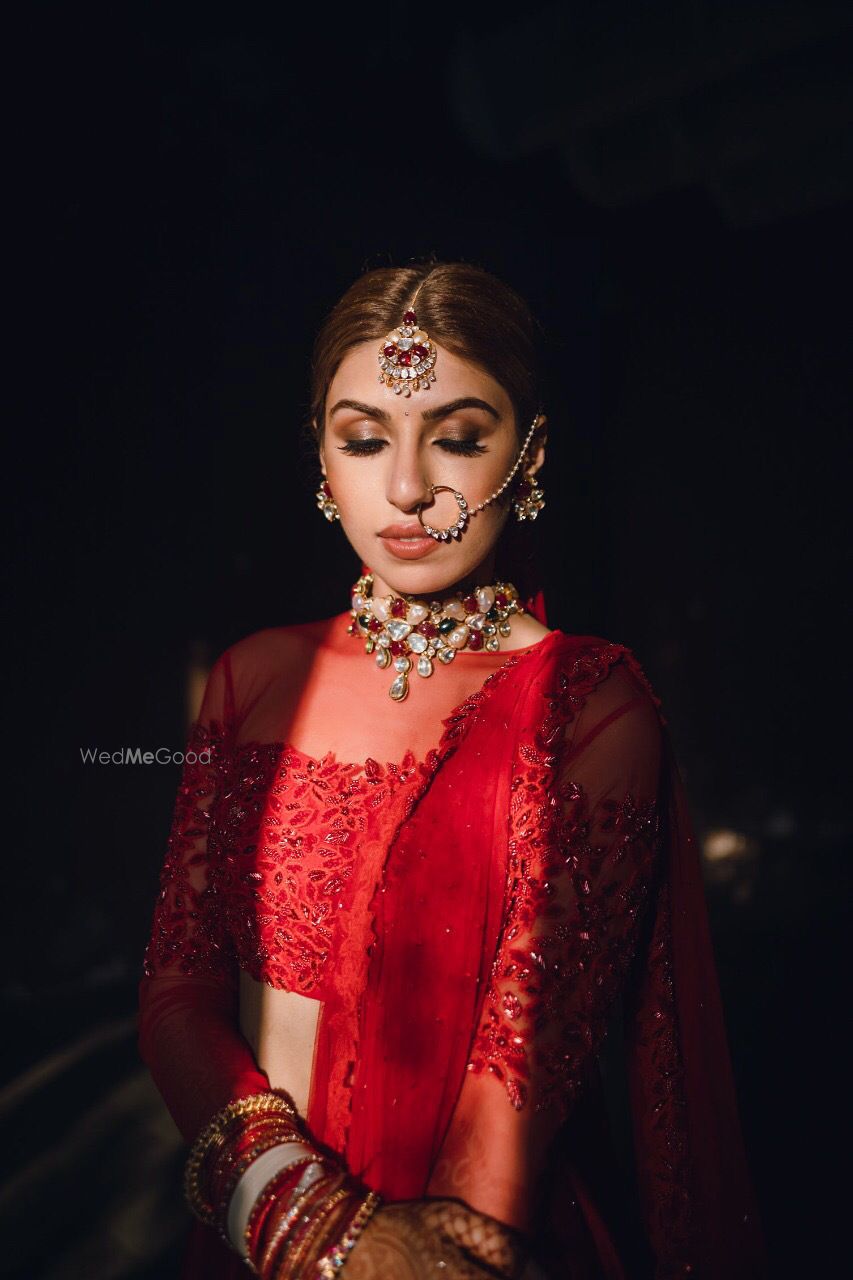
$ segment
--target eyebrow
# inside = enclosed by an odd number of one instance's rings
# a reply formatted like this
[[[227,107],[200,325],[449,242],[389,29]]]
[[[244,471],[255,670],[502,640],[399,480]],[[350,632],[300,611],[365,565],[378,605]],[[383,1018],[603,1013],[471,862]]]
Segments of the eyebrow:
[[[501,418],[498,410],[487,402],[477,397],[462,397],[439,406],[422,410],[421,417],[424,422],[436,421],[464,408],[480,408],[496,419]],[[351,399],[340,399],[329,412],[330,419],[339,409],[350,408],[360,413],[373,417],[386,424],[391,424],[391,415],[384,409]]]

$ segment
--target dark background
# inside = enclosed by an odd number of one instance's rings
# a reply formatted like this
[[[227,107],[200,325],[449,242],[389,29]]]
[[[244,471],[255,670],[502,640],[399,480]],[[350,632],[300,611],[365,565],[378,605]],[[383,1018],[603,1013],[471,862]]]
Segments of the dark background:
[[[525,294],[547,332],[549,444],[538,538],[547,572],[548,624],[629,644],[663,701],[707,855],[708,893],[745,1130],[777,1275],[824,1274],[843,1255],[839,1165],[847,1078],[839,1060],[841,921],[848,890],[845,521],[849,487],[843,445],[850,288],[841,273],[850,229],[851,32],[842,4],[733,3],[482,6],[212,13],[183,7],[39,8],[8,50],[15,102],[10,118],[9,306],[24,404],[9,439],[11,728],[16,743],[2,938],[4,1276],[164,1277],[173,1274],[187,1220],[178,1190],[183,1148],[134,1048],[135,994],[179,770],[82,765],[81,747],[183,745],[187,677],[252,629],[340,612],[359,567],[338,526],[328,526],[313,503],[318,473],[303,444],[310,345],[321,318],[361,270],[435,255],[481,263]]]

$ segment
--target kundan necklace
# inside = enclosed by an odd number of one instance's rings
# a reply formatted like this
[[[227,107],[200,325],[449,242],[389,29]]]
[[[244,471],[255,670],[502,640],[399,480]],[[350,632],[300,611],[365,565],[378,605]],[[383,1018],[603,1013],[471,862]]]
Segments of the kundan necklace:
[[[349,634],[364,637],[366,653],[375,653],[376,664],[383,669],[393,665],[397,674],[389,688],[390,698],[401,702],[408,694],[408,675],[414,665],[418,675],[425,678],[432,675],[435,661],[447,665],[461,649],[496,651],[500,649],[500,638],[511,635],[510,617],[526,612],[514,584],[503,582],[477,587],[469,593],[432,601],[409,595],[372,596],[373,573],[360,576],[353,588]]]

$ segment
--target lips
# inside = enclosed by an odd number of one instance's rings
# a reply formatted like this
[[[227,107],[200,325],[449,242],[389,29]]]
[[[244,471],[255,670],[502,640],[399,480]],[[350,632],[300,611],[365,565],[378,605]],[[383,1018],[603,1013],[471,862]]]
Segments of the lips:
[[[403,522],[391,524],[379,532],[378,536],[386,538],[406,538],[413,537],[422,538],[428,536],[421,525],[417,520],[413,522]]]
[[[411,523],[400,522],[387,526],[379,535],[384,541],[386,551],[397,559],[413,560],[421,558],[434,552],[440,544],[434,539],[425,533],[419,522]]]

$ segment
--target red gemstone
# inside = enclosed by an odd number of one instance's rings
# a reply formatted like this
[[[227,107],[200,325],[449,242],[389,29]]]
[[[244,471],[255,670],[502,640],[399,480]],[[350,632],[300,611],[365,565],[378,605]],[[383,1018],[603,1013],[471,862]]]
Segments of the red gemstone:
[[[397,352],[397,348],[395,344],[390,344],[390,343],[384,346],[383,351],[386,357],[390,359],[394,357]]]
[[[508,599],[506,595],[500,592],[495,595],[495,604],[500,608],[505,608],[508,603]]]
[[[324,492],[327,497],[331,497],[331,490],[328,482],[324,480],[322,487]]]
[[[526,495],[530,493],[532,489],[532,485],[527,481],[520,481],[517,487],[517,491],[519,495]]]
[[[483,638],[481,633],[477,631],[471,631],[469,634],[467,647],[472,650],[478,650],[482,648],[483,644]]]
[[[403,319],[405,325],[414,326],[417,322],[415,313],[411,310],[405,312]]]
[[[398,656],[404,653],[406,649],[403,641],[392,641],[389,647],[391,652],[394,656]]]
[[[368,630],[375,632],[382,629],[382,623],[376,617],[371,617],[368,623]]]
[[[412,348],[412,353],[417,355],[420,361],[425,360],[429,354],[429,350],[421,344],[415,344]]]
[[[411,366],[411,351],[404,351],[399,353],[398,359],[398,363],[403,366]]]
[[[422,634],[428,638],[434,638],[438,633],[438,626],[428,619],[426,619],[419,624],[417,628],[420,632]]]
[[[391,610],[392,615],[396,617],[402,617],[405,613],[406,609],[406,605],[404,600],[400,598],[397,598],[392,601]]]
[[[475,596],[471,595],[467,595],[462,602],[467,613],[472,614],[478,612],[478,602]]]

